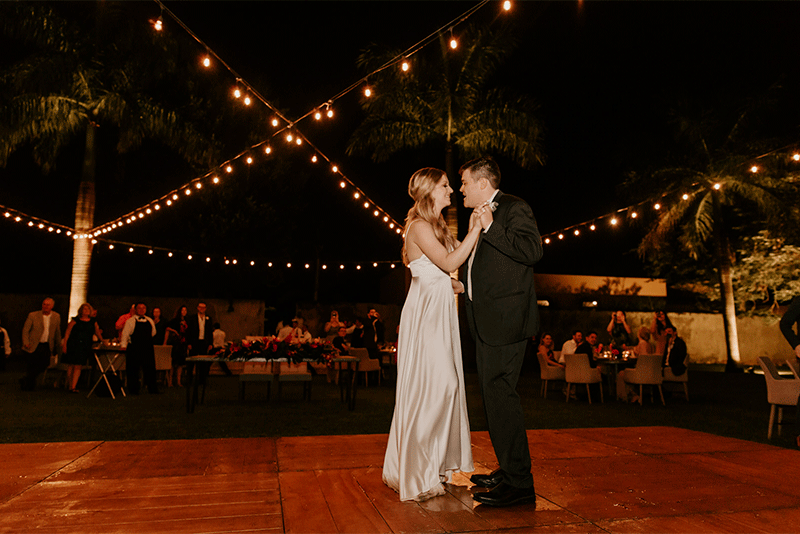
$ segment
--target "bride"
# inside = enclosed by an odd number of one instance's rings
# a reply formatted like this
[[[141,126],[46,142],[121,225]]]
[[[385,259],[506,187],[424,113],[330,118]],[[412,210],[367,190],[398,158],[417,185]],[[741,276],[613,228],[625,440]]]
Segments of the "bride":
[[[460,245],[453,237],[440,212],[450,204],[450,196],[453,192],[445,172],[435,168],[425,168],[416,172],[410,179],[408,192],[415,202],[406,219],[402,261],[411,269],[412,281],[401,315],[397,352],[398,372],[395,407],[383,467],[383,482],[399,493],[402,501],[421,501],[444,493],[443,482],[449,482],[454,471],[473,472],[469,424],[467,414],[458,320],[454,294],[463,291],[461,284],[451,279],[449,273],[455,271],[466,261],[476,244],[480,233],[479,208],[471,215],[468,234]]]

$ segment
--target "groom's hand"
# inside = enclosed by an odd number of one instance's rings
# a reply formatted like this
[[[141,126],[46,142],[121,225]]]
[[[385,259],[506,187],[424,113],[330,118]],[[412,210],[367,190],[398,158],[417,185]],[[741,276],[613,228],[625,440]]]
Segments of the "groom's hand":
[[[465,289],[463,283],[459,281],[452,278],[451,279],[451,284],[455,295],[456,294],[464,293]]]
[[[480,221],[481,227],[485,230],[489,228],[493,221],[493,213],[491,209],[487,204],[476,209]]]

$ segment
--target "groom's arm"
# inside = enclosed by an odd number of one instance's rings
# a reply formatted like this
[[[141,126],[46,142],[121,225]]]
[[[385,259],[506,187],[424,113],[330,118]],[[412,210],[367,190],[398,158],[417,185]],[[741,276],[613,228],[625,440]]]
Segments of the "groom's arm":
[[[499,251],[514,261],[526,265],[533,265],[540,260],[543,254],[541,237],[530,206],[521,199],[508,205],[508,213],[503,222],[494,219],[482,238]]]

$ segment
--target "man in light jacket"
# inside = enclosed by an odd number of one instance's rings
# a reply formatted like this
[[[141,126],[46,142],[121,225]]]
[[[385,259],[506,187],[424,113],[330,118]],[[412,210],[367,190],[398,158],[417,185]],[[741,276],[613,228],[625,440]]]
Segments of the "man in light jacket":
[[[31,312],[24,323],[22,334],[22,350],[27,353],[26,374],[20,380],[21,390],[32,391],[35,387],[37,377],[49,367],[52,355],[60,356],[62,348],[62,337],[60,323],[60,315],[53,311],[54,300],[48,297],[43,301],[41,311]]]

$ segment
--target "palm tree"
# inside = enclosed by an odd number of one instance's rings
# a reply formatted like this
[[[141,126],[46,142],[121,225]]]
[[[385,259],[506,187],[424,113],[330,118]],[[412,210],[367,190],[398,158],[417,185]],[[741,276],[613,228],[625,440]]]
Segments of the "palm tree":
[[[736,309],[731,268],[736,259],[732,243],[735,228],[751,225],[756,216],[759,229],[765,226],[778,229],[789,221],[798,219],[795,187],[787,177],[784,154],[774,149],[780,146],[776,141],[753,142],[743,139],[745,128],[753,118],[755,109],[751,108],[738,113],[731,128],[722,136],[715,136],[717,129],[708,116],[697,121],[680,116],[677,120],[679,138],[687,142],[681,164],[660,169],[651,174],[648,186],[677,200],[672,206],[662,211],[637,248],[641,258],[673,248],[673,254],[686,254],[694,260],[710,259],[716,271],[721,296],[727,352],[727,369],[731,370],[741,362],[736,322]],[[677,233],[677,248],[674,238]]]
[[[0,108],[5,128],[0,131],[0,165],[5,166],[11,154],[23,146],[31,146],[34,159],[45,174],[54,168],[57,156],[76,140],[83,140],[83,163],[76,207],[74,228],[79,235],[94,228],[96,165],[100,131],[104,136],[117,135],[116,151],[121,154],[137,149],[145,138],[153,139],[173,149],[189,162],[208,160],[210,144],[185,120],[150,96],[165,67],[154,69],[148,63],[159,43],[154,36],[142,31],[141,25],[132,24],[125,5],[100,3],[89,4],[88,28],[65,18],[53,7],[37,3],[2,3],[0,10],[0,29],[9,39],[21,41],[32,52],[10,68],[2,78],[2,85],[10,96]],[[71,318],[87,297],[92,248],[91,239],[75,239],[74,243],[69,312]],[[88,7],[70,4],[68,10],[84,10]]]
[[[472,26],[465,31],[458,49],[452,51],[440,34],[440,53],[433,53],[430,58],[414,55],[414,67],[405,73],[398,66],[383,70],[374,82],[375,96],[363,100],[362,104],[367,116],[350,138],[347,154],[368,153],[375,162],[382,162],[403,149],[435,146],[444,150],[446,171],[451,183],[456,183],[456,158],[465,159],[492,152],[508,157],[521,166],[528,168],[545,161],[542,147],[543,127],[536,115],[537,105],[529,98],[512,95],[508,90],[491,86],[492,78],[500,65],[512,52],[515,43],[508,32],[497,33]],[[359,56],[359,65],[371,71],[399,55],[396,51],[381,52],[375,47],[370,47]],[[453,234],[457,235],[456,207],[452,205],[447,212],[447,221]]]

